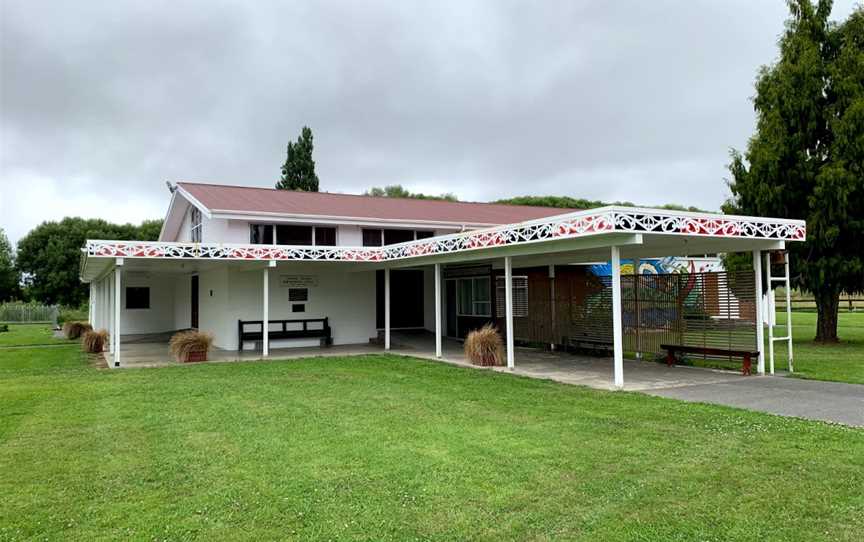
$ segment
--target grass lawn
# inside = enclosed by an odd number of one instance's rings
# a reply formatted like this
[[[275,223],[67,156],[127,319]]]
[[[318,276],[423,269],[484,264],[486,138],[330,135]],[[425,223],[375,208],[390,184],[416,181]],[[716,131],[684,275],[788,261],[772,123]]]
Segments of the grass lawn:
[[[612,393],[389,355],[253,363],[213,364],[134,370],[91,369],[75,346],[0,350],[0,540],[33,539],[64,540],[273,540],[428,540],[862,540],[864,529],[864,430],[625,393]]]
[[[7,346],[30,345],[67,344],[72,343],[77,344],[77,341],[72,341],[54,338],[50,325],[44,324],[17,324],[11,323],[2,325],[8,325],[8,332],[0,332],[0,348]]]
[[[795,371],[794,376],[813,379],[839,381],[864,384],[864,312],[849,313],[844,311],[839,314],[838,332],[841,342],[833,345],[814,344],[817,314],[809,312],[793,312],[792,316],[794,367]],[[786,370],[786,343],[778,341],[775,345],[775,370]],[[774,329],[775,336],[786,336],[786,313],[778,313],[777,320],[779,325]]]

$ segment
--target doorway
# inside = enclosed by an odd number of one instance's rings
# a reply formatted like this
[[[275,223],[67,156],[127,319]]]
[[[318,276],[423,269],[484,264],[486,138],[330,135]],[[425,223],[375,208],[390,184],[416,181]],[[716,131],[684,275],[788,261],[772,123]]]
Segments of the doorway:
[[[190,328],[197,329],[199,325],[199,276],[194,274],[191,278],[191,323]]]

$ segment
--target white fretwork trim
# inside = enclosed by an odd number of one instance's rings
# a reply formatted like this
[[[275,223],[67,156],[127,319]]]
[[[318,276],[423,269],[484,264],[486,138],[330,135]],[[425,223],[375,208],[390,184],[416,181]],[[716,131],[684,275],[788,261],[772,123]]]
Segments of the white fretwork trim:
[[[412,241],[381,247],[338,247],[197,243],[88,240],[83,250],[85,257],[166,258],[187,259],[335,261],[348,262],[379,262],[554,240],[576,238],[608,233],[642,233],[724,238],[741,238],[792,241],[804,241],[806,237],[805,221],[670,211],[623,207],[605,207],[525,222]]]

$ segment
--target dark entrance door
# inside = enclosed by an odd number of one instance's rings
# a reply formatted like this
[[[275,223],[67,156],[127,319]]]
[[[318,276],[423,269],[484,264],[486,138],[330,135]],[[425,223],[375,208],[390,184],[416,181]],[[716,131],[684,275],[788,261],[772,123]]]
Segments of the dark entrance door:
[[[391,329],[406,328],[422,328],[424,324],[424,270],[390,270],[391,321]],[[376,274],[376,328],[384,329],[384,270],[379,270]]]
[[[199,279],[198,275],[193,275],[191,278],[191,328],[197,329],[199,324]]]
[[[456,290],[456,280],[446,280],[446,335],[449,337],[458,337],[457,295]]]

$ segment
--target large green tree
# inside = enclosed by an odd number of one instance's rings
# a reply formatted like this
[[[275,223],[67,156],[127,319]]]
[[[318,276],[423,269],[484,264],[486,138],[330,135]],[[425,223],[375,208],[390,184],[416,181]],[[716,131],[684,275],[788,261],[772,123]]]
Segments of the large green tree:
[[[779,43],[780,57],[774,64],[762,67],[757,78],[754,105],[757,116],[756,130],[743,153],[733,150],[730,164],[732,197],[724,208],[728,212],[801,219],[807,219],[807,243],[789,243],[796,286],[814,294],[818,311],[816,341],[836,342],[839,296],[842,291],[853,293],[864,290],[864,9],[857,7],[847,20],[840,24],[829,21],[832,1],[789,0],[790,17]]]
[[[319,192],[319,181],[315,171],[315,163],[312,156],[313,152],[313,137],[311,128],[304,126],[297,141],[288,143],[286,160],[281,169],[282,177],[276,184],[276,189],[297,190],[302,191]]]
[[[498,200],[494,203],[517,205],[540,206],[557,208],[578,209],[591,209],[610,205],[625,206],[632,207],[637,205],[626,201],[606,202],[599,200],[590,200],[582,198],[575,198],[568,196],[518,196],[510,198]],[[704,210],[691,206],[685,206],[677,204],[664,204],[662,205],[648,205],[645,207],[673,210],[699,212]]]
[[[15,266],[15,256],[12,247],[4,230],[0,227],[0,302],[9,300],[18,297],[20,293],[20,275]]]
[[[67,217],[60,221],[44,222],[32,230],[18,242],[16,264],[22,275],[30,297],[42,302],[76,306],[80,305],[87,297],[87,288],[79,281],[79,265],[82,247],[87,239],[146,240],[156,240],[162,221],[146,221],[140,227],[130,224],[118,225],[99,219],[86,219],[75,217]]]
[[[457,195],[450,193],[445,193],[438,195],[432,195],[412,192],[400,185],[388,185],[383,187],[374,187],[364,192],[364,195],[378,197],[405,198],[431,200],[458,201]]]

